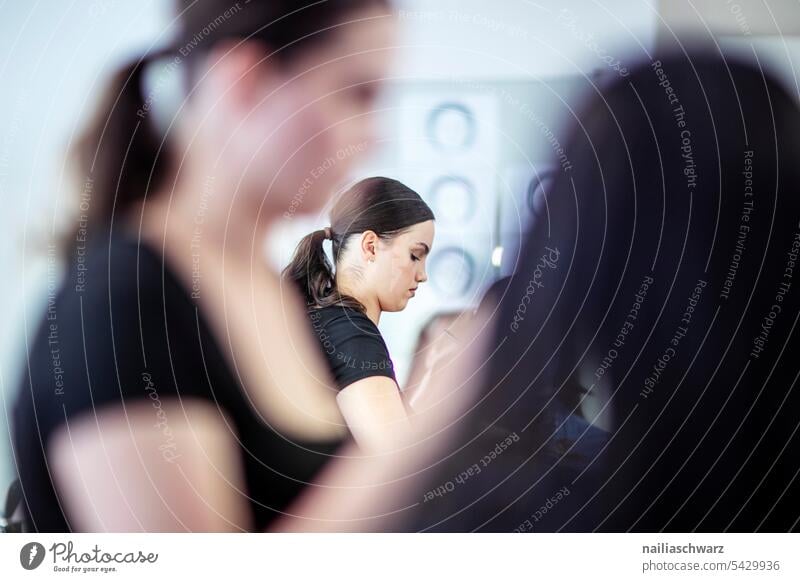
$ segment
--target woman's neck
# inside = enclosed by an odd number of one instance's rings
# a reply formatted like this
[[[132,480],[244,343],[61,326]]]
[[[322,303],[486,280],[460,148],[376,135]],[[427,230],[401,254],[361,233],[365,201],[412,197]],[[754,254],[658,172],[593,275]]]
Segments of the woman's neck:
[[[351,280],[346,271],[336,275],[336,287],[341,295],[345,295],[353,298],[360,302],[365,308],[367,317],[378,327],[382,311],[377,298],[373,294],[366,292],[358,282]]]
[[[266,264],[264,257],[264,244],[269,217],[253,212],[224,191],[225,181],[217,182],[212,175],[199,175],[197,179],[189,179],[189,175],[182,175],[172,190],[154,193],[140,209],[132,213],[132,219],[140,222],[140,227],[153,238],[158,237],[164,243],[169,241],[178,246],[179,254],[198,258],[203,256],[216,257],[229,264],[258,262]]]
[[[377,327],[379,324],[380,317],[382,312],[380,308],[376,305],[364,304],[366,308],[366,315]]]

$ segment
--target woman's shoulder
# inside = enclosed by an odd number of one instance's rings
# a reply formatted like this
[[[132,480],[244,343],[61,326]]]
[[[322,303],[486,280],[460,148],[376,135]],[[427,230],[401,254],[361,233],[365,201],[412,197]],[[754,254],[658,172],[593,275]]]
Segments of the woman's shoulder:
[[[345,306],[328,306],[316,309],[311,309],[309,313],[314,331],[331,368],[338,387],[342,389],[356,381],[373,376],[384,376],[396,381],[393,364],[386,344],[377,326],[360,310]]]
[[[308,313],[314,328],[341,331],[349,331],[353,333],[380,337],[380,333],[377,326],[369,318],[364,312],[351,306],[335,305],[309,308]]]
[[[67,270],[56,301],[59,308],[68,312],[80,307],[109,312],[113,319],[124,319],[133,316],[141,320],[164,317],[166,309],[175,316],[179,313],[194,313],[193,304],[187,291],[162,255],[151,243],[129,233],[119,233],[112,236],[97,237],[86,244],[85,248],[76,248],[72,253],[66,266]]]
[[[124,289],[133,280],[137,287],[146,289],[154,282],[160,281],[166,270],[165,264],[151,247],[142,240],[127,234],[120,233],[109,237],[99,237],[91,240],[83,247],[76,247],[67,266],[69,270],[67,280],[75,283],[77,291],[90,291],[114,286],[121,282]]]
[[[147,399],[160,401],[168,397],[210,400],[227,409],[230,405],[245,410],[231,389],[236,383],[213,338],[208,335],[191,299],[156,251],[134,239],[126,237],[89,243],[80,255],[75,252],[59,292],[48,299],[39,329],[30,343],[25,364],[28,370],[22,381],[20,413],[43,418],[43,430],[49,431],[60,424],[66,416],[73,417],[103,407]]]

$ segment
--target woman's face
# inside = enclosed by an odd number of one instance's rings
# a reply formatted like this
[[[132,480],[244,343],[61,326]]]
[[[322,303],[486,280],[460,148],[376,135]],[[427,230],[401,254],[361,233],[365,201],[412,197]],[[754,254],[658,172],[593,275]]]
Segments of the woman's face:
[[[290,218],[294,215],[319,211],[333,192],[350,176],[352,166],[367,152],[374,141],[373,128],[375,100],[388,72],[395,31],[391,16],[376,8],[354,13],[348,17],[348,22],[319,43],[287,62],[263,64],[257,102],[251,104],[241,125],[232,137],[242,167],[243,185],[253,202],[272,215]]]
[[[372,282],[382,311],[395,312],[403,310],[414,295],[419,284],[427,281],[426,264],[428,255],[433,245],[434,233],[434,220],[429,220],[415,225],[388,241],[380,241],[375,256],[375,264],[371,270],[373,274]]]

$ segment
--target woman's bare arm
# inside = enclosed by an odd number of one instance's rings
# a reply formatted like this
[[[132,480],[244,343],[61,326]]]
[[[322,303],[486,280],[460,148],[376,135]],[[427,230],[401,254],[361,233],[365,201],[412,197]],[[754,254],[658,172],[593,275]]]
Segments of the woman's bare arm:
[[[390,377],[374,376],[359,380],[345,387],[337,396],[337,402],[351,432],[357,442],[364,452],[371,453],[385,452],[394,449],[398,440],[410,427],[402,397],[396,383]]]
[[[250,516],[243,500],[244,478],[234,436],[213,406],[198,400],[163,399],[160,413],[147,401],[105,408],[69,420],[53,436],[48,444],[47,457],[64,510],[73,530],[98,532],[167,531],[238,531],[251,529]]]
[[[423,404],[414,410],[409,430],[401,435],[393,450],[380,454],[366,455],[354,445],[342,451],[340,458],[328,464],[318,480],[304,491],[288,509],[285,517],[276,521],[270,528],[275,531],[355,531],[392,531],[398,527],[402,530],[404,514],[423,501],[427,481],[454,438],[458,438],[460,420],[473,404],[482,386],[491,329],[484,313],[465,323],[458,337],[473,338],[452,358],[445,362],[439,361]]]

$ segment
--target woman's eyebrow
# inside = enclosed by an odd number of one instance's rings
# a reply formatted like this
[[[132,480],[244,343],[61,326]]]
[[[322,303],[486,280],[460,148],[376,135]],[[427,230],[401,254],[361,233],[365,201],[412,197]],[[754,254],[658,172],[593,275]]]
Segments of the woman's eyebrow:
[[[426,243],[422,242],[417,242],[416,244],[421,246],[424,248],[424,252],[425,254],[429,254],[430,252],[430,248]]]

